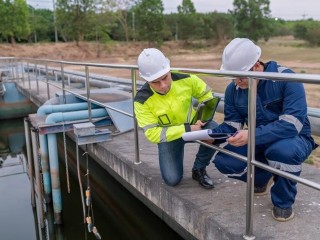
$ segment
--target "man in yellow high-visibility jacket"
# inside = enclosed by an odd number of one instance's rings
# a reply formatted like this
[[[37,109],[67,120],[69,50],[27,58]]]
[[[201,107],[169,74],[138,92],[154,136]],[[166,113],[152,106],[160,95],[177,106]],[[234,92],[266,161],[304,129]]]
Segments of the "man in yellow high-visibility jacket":
[[[154,48],[143,49],[138,58],[139,76],[148,82],[138,91],[134,101],[134,107],[135,115],[139,125],[144,131],[145,135],[150,142],[158,144],[160,169],[163,180],[167,185],[174,186],[180,182],[183,176],[183,168],[184,146],[186,142],[182,138],[182,134],[186,132],[200,130],[203,128],[213,129],[218,125],[210,118],[208,122],[196,121],[192,121],[196,113],[191,101],[195,99],[200,103],[209,103],[213,98],[211,90],[201,79],[194,75],[174,73],[170,73],[170,61],[164,56],[162,52]],[[197,181],[203,188],[210,189],[214,187],[212,179],[206,174],[206,166],[209,164],[215,150],[200,145],[192,170],[192,178]]]

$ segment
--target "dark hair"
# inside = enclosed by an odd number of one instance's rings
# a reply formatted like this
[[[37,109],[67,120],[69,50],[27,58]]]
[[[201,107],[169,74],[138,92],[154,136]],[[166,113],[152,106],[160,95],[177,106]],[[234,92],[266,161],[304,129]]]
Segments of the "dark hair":
[[[257,61],[264,67],[265,67],[265,63],[259,60]]]

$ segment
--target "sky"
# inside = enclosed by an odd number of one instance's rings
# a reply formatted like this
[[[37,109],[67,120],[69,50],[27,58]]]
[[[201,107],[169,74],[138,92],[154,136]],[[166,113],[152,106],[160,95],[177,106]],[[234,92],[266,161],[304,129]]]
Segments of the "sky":
[[[312,18],[316,20],[320,20],[320,0],[270,0],[270,4],[271,16],[277,18],[281,18],[287,20],[296,20]],[[211,12],[215,11],[220,12],[228,12],[228,9],[233,10],[233,0],[192,0],[197,12]],[[53,2],[57,0],[27,0],[28,4],[36,8],[44,8],[53,9]],[[183,0],[162,0],[165,8],[165,13],[177,12],[177,6],[181,4]]]

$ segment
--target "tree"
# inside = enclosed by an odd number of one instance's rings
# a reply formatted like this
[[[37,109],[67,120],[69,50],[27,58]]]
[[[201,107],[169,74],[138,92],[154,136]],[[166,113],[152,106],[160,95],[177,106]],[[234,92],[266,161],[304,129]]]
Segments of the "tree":
[[[235,28],[237,32],[236,35],[239,37],[247,37],[255,41],[262,37],[267,40],[270,36],[272,30],[268,20],[270,16],[270,10],[269,6],[270,2],[269,0],[234,0],[233,4],[234,10],[230,12],[233,14],[235,24]]]
[[[83,40],[86,34],[90,32],[92,28],[94,28],[92,19],[95,14],[94,11],[96,3],[96,0],[57,0],[57,7],[56,11],[57,17],[57,25],[61,35],[65,41],[72,40],[76,41],[77,46],[79,46],[79,42]]]
[[[286,21],[280,18],[270,18],[269,20],[273,30],[271,35],[274,36],[284,36],[293,35],[293,29],[294,27]]]
[[[162,33],[164,29],[164,18],[163,13],[164,9],[163,4],[161,0],[140,0],[135,7],[134,10],[137,22],[137,30],[138,34],[137,36],[140,40],[144,40],[148,41],[149,45],[153,43],[161,44],[163,40],[163,36]]]
[[[164,40],[176,40],[178,39],[177,30],[179,16],[178,13],[171,13],[169,14],[165,14],[164,17],[165,24],[164,31]]]
[[[125,38],[128,43],[129,39],[129,33],[130,27],[128,23],[128,14],[130,10],[134,5],[134,0],[110,0],[106,1],[102,0],[100,4],[103,7],[100,9],[104,8],[110,11],[110,12],[114,12],[116,18],[119,22],[124,32]]]
[[[31,6],[29,6],[29,12],[31,12],[31,14],[29,14],[29,24],[31,27],[31,32],[29,35],[28,40],[29,42],[46,41],[54,41],[53,20],[53,13],[51,10],[47,9],[36,9]]]
[[[92,15],[92,20],[93,26],[89,32],[86,36],[87,41],[88,40],[94,40],[96,43],[96,56],[99,57],[102,52],[103,48],[103,44],[104,44],[109,41],[113,37],[112,28],[116,25],[117,25],[117,21],[115,15],[115,13],[111,12],[110,11],[105,9],[103,5],[97,5],[97,6],[94,12],[96,13]],[[116,27],[116,30],[121,29],[121,25]],[[123,40],[124,36],[122,35],[120,40]]]
[[[313,46],[318,47],[320,44],[320,24],[318,23],[317,23],[308,30],[307,38],[306,40]]]
[[[36,31],[37,39],[39,41],[55,41],[53,17],[53,11],[46,9],[34,9],[34,13],[33,17],[32,22],[34,25],[34,31]]]
[[[309,20],[298,21],[294,26],[294,36],[295,38],[304,40],[311,44],[312,46],[316,46],[316,47],[320,45],[320,23],[319,21],[315,21],[312,19],[307,19]]]
[[[201,16],[203,23],[201,29],[201,35],[200,33],[201,38],[209,39],[213,39],[217,41],[218,42],[224,41],[232,37],[234,32],[232,20],[232,16],[230,14],[222,13],[212,12],[210,13],[206,13]]]
[[[180,4],[177,8],[179,16],[178,25],[178,32],[179,38],[187,41],[198,36],[198,35],[194,33],[199,29],[200,21],[199,23],[199,18],[197,18],[196,11],[193,2],[190,0],[183,0],[181,6]]]
[[[30,32],[30,26],[28,22],[28,8],[25,0],[14,0],[12,1],[8,0],[5,1],[0,1],[0,30],[1,35],[9,41],[9,38],[13,45],[17,39],[18,40],[26,39]]]
[[[196,13],[196,12],[193,2],[190,0],[183,0],[181,6],[180,4],[177,8],[179,14],[192,14]]]
[[[305,24],[299,23],[294,26],[294,37],[297,39],[306,39],[306,38],[308,31],[307,26]]]
[[[2,41],[5,37],[5,33],[6,29],[7,19],[6,14],[7,16],[7,4],[2,0],[0,0],[0,40]]]

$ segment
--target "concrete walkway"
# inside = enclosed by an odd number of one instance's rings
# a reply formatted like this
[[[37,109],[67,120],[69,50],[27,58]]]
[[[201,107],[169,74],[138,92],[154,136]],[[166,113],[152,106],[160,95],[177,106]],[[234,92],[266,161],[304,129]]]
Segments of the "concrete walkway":
[[[177,187],[169,187],[164,184],[160,175],[158,163],[157,148],[146,140],[140,132],[140,151],[142,164],[138,165],[133,164],[134,154],[134,144],[133,134],[127,133],[116,137],[110,142],[90,146],[90,151],[96,155],[101,165],[107,169],[132,192],[156,212],[159,212],[163,219],[169,223],[178,224],[197,239],[241,239],[246,230],[246,184],[226,177],[217,171],[212,163],[208,168],[208,173],[214,178],[215,188],[211,190],[202,189],[197,182],[191,179],[191,170],[198,144],[186,144],[184,172],[184,179]],[[270,195],[254,198],[254,235],[259,239],[319,239],[320,229],[320,192],[298,184],[298,193],[294,207],[296,217],[291,221],[284,223],[280,223],[274,220],[271,215],[272,205]],[[305,164],[303,168],[303,177],[316,182],[320,183],[320,170]]]
[[[140,130],[139,135],[141,165],[134,164],[134,137],[132,132],[121,134],[113,137],[113,141],[88,145],[89,154],[104,168],[169,225],[178,232],[186,239],[202,239],[209,240],[218,239],[241,239],[246,230],[246,184],[226,177],[217,171],[212,163],[207,169],[215,183],[215,188],[211,190],[202,189],[197,182],[191,179],[191,170],[197,149],[199,145],[195,143],[187,144],[185,150],[184,177],[181,183],[175,187],[166,186],[161,179],[158,162],[157,146],[149,143]],[[320,229],[320,192],[302,185],[298,183],[298,193],[294,207],[295,218],[289,222],[281,223],[274,220],[271,215],[272,204],[270,199],[270,195],[254,198],[254,209],[253,232],[257,239],[285,239],[314,240],[319,239]],[[302,177],[320,183],[320,170],[304,164]],[[36,94],[30,90],[21,88],[24,93],[37,103],[44,102],[45,97]]]

